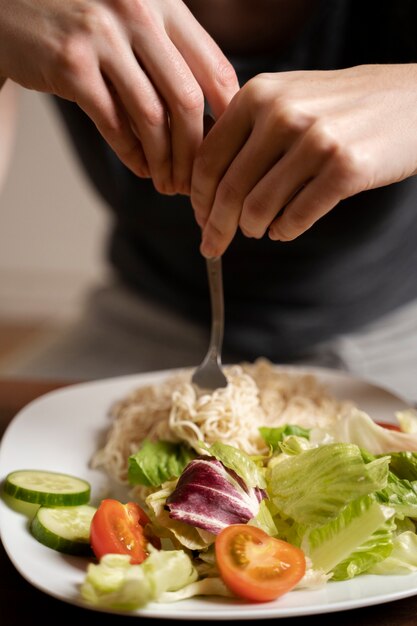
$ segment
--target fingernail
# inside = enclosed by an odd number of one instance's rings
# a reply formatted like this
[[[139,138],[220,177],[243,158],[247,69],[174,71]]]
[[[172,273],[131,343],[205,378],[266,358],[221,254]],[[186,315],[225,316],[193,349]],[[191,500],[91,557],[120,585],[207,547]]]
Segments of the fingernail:
[[[207,258],[216,256],[216,250],[215,246],[212,241],[206,238],[203,238],[200,248],[201,254],[205,257]]]
[[[273,241],[280,241],[280,237],[277,233],[276,235],[272,230],[269,230],[268,233],[269,238]]]
[[[149,179],[151,176],[149,170],[142,168],[138,168],[137,175],[141,178]]]

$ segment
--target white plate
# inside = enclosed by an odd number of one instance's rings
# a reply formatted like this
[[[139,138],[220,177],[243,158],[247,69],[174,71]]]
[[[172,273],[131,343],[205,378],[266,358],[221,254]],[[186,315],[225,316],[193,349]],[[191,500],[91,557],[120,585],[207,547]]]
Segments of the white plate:
[[[80,384],[52,392],[32,402],[19,413],[7,429],[0,450],[0,479],[11,471],[26,468],[68,472],[91,481],[93,496],[97,499],[107,496],[108,485],[103,472],[89,469],[89,461],[110,424],[108,416],[109,407],[139,385],[160,381],[171,372],[151,373]],[[194,598],[174,604],[151,604],[135,613],[139,616],[165,619],[236,620],[290,617],[344,610],[391,601],[417,594],[417,573],[403,576],[364,576],[350,581],[329,583],[319,590],[294,590],[273,603],[257,604],[219,598]],[[8,554],[18,571],[33,585],[44,592],[72,604],[84,605],[78,591],[85,572],[86,560],[78,557],[68,557],[45,547],[34,539],[28,530],[26,518],[0,501],[0,525],[2,541]],[[339,372],[310,368],[336,397],[350,399],[376,419],[389,422],[393,419],[395,411],[406,407],[405,402],[387,391]]]

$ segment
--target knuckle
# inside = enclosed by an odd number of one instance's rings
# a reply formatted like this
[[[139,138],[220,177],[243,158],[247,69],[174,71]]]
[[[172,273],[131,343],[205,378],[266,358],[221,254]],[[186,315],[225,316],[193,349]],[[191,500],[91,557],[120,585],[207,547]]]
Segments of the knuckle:
[[[176,104],[177,108],[180,112],[184,112],[186,115],[193,114],[202,116],[204,108],[204,97],[203,93],[199,87],[193,85],[183,90],[183,91],[177,98],[177,102]]]
[[[257,108],[263,104],[264,100],[265,82],[264,75],[260,74],[249,80],[241,89],[239,93],[241,97],[245,99],[252,108]]]
[[[74,11],[74,19],[60,36],[51,46],[51,56],[59,70],[69,74],[75,74],[77,75],[85,69],[86,58],[91,54],[93,43],[97,36],[109,43],[114,37],[114,21],[110,12],[104,6],[93,3],[85,3],[77,5],[77,11]]]
[[[284,241],[291,241],[304,232],[309,229],[312,223],[305,211],[293,207],[291,210],[285,211],[283,215],[276,221],[272,225],[271,230],[275,236]]]
[[[193,183],[196,187],[197,191],[199,186],[200,181],[209,179],[213,172],[213,163],[211,159],[207,158],[205,151],[201,149],[197,154],[194,160],[193,173]]]
[[[54,59],[56,68],[58,72],[63,74],[77,77],[85,71],[86,59],[86,53],[84,43],[80,37],[72,35],[68,35],[61,43],[55,52]]]
[[[235,185],[229,178],[225,177],[219,184],[216,195],[216,201],[222,206],[230,207],[231,206],[235,206],[241,203],[242,199],[241,194],[238,189]]]
[[[216,219],[212,215],[207,222],[205,229],[205,234],[207,234],[209,238],[220,241],[228,234],[224,224],[218,223]]]
[[[329,157],[334,158],[342,149],[341,141],[337,136],[334,130],[329,123],[323,120],[318,120],[310,127],[309,137],[310,143],[314,153],[318,153],[325,157]]]
[[[271,228],[271,232],[280,240],[285,241],[290,241],[296,237],[298,233],[296,231],[288,221],[283,222],[282,218]]]
[[[371,171],[370,162],[365,152],[358,147],[354,146],[341,146],[336,150],[332,156],[332,170],[339,181],[346,186],[354,185],[360,187],[366,186],[372,175]]]
[[[127,140],[120,142],[116,150],[123,161],[128,161],[136,154],[137,150],[137,145],[134,143]]]
[[[304,130],[307,124],[311,124],[311,116],[306,115],[296,103],[287,97],[282,95],[274,100],[273,106],[267,108],[269,109],[267,113],[270,122],[274,128],[284,129],[294,133],[299,133]]]
[[[349,144],[343,139],[335,126],[324,121],[314,123],[310,130],[310,140],[313,153],[321,155],[323,159],[329,163],[331,172],[338,184],[344,186],[364,186],[372,175],[371,162],[366,152],[358,144]]]
[[[98,125],[102,134],[111,139],[116,139],[124,134],[125,129],[122,121],[118,115],[111,115],[103,113],[99,114],[99,120]]]
[[[84,5],[81,13],[80,22],[80,30],[86,34],[91,35],[98,33],[102,33],[107,34],[113,30],[113,20],[111,14],[104,6],[94,3]]]
[[[141,119],[144,124],[150,127],[158,127],[165,126],[166,122],[166,112],[161,102],[155,99],[143,106],[141,113]]]
[[[263,199],[258,196],[253,194],[249,194],[243,204],[243,209],[240,224],[247,232],[254,236],[262,236],[265,231],[265,224],[264,224],[267,207]]]
[[[229,89],[238,89],[238,81],[235,70],[231,63],[227,59],[223,59],[217,63],[215,74],[216,79],[220,86]]]
[[[90,41],[95,37],[99,36],[108,39],[114,37],[113,33],[115,29],[115,24],[114,17],[111,12],[104,4],[94,3],[82,3],[78,2],[74,11],[73,17],[73,21],[68,28],[69,35]]]
[[[111,5],[110,9],[120,20],[120,18],[125,22],[132,21],[141,27],[150,28],[154,26],[155,21],[151,3],[147,0],[111,0],[110,5]]]
[[[191,187],[191,202],[193,207],[195,211],[202,213],[208,212],[210,205],[209,199],[206,192],[205,194],[202,189],[198,187],[192,182]]]
[[[310,219],[309,221],[308,215],[305,210],[301,210],[294,207],[288,213],[284,220],[284,224],[286,223],[289,232],[291,233],[304,231],[310,224]]]

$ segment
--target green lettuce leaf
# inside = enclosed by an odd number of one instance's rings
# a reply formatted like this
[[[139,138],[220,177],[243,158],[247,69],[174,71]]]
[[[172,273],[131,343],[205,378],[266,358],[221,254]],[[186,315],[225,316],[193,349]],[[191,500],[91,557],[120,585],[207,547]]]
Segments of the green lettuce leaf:
[[[417,480],[417,452],[405,451],[401,452],[396,452],[390,453],[390,470],[399,478],[413,481]]]
[[[398,478],[395,474],[389,471],[388,480],[386,487],[376,492],[376,496],[380,502],[394,508],[398,517],[410,517],[417,518],[417,482],[412,482],[408,480]]]
[[[342,510],[337,518],[307,533],[301,543],[301,547],[310,559],[314,568],[327,572],[333,571],[332,579],[341,580],[353,577],[365,571],[375,563],[386,558],[392,549],[394,523],[387,524],[388,520],[392,520],[395,513],[394,509],[379,504],[373,496],[364,496],[352,502]]]
[[[355,444],[339,443],[332,443],[307,450],[299,454],[287,457],[272,466],[269,473],[267,491],[277,511],[284,517],[291,517],[299,524],[310,526],[319,526],[337,517],[343,508],[351,501],[385,487],[387,483],[389,457],[383,457],[367,464],[363,461],[360,449]]]
[[[286,455],[294,455],[299,454],[313,447],[308,440],[308,439],[294,435],[290,435],[285,437],[279,445],[281,452]],[[278,457],[279,460],[279,454]]]
[[[90,563],[87,568],[86,577],[81,587],[81,595],[87,603],[105,608],[111,608],[129,611],[146,605],[152,598],[152,591],[151,584],[141,567],[131,565],[129,555],[121,555],[109,554],[103,556],[99,564]]]
[[[279,444],[283,441],[285,437],[292,435],[308,439],[310,430],[297,425],[286,424],[280,427],[260,427],[259,430],[262,437],[267,444],[275,451],[279,448]]]
[[[396,574],[406,574],[417,571],[417,535],[411,531],[405,531],[393,539],[393,548],[390,555],[384,560],[376,564],[369,569],[369,573],[385,575]]]
[[[249,525],[255,526],[265,531],[269,535],[273,537],[278,536],[278,530],[275,524],[271,513],[268,507],[268,500],[262,500],[259,507],[259,512],[253,519],[248,522]]]
[[[181,443],[175,443],[164,441],[153,442],[145,440],[136,454],[130,456],[128,462],[128,480],[131,485],[141,485],[153,487],[157,487],[169,480],[179,477],[182,472],[188,463],[197,456],[195,451]]]
[[[266,487],[266,484],[263,469],[243,451],[239,449],[221,442],[216,442],[206,449],[208,453],[222,463],[226,467],[234,471],[238,476],[242,478],[247,486],[253,488],[258,487],[262,489]]]
[[[332,580],[344,580],[352,578],[368,571],[371,567],[384,560],[392,553],[394,537],[393,532],[395,527],[394,518],[392,517],[372,534],[366,541],[359,546],[345,559],[334,568],[333,573]]]
[[[133,610],[144,606],[151,601],[156,601],[166,592],[175,592],[197,580],[198,575],[188,555],[182,550],[163,551],[151,550],[150,556],[140,565],[131,565],[129,555],[123,555],[109,554],[102,557],[99,564],[90,563],[88,567],[86,577],[81,587],[81,594],[85,601],[96,606],[125,610]]]
[[[225,585],[221,578],[217,577],[208,577],[201,580],[191,583],[177,591],[168,591],[163,593],[159,598],[159,602],[164,603],[174,602],[196,596],[204,596],[202,595],[217,596],[234,597],[230,590]]]

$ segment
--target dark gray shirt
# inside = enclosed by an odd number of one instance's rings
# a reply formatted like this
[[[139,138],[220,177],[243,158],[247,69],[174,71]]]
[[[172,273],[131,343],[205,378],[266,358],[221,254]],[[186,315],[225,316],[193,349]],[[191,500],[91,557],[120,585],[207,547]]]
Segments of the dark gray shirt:
[[[344,201],[295,241],[287,243],[248,239],[238,233],[223,258],[226,316],[225,347],[239,357],[250,359],[263,355],[277,362],[300,358],[314,345],[339,333],[353,330],[417,297],[417,178],[411,178],[401,183],[359,194]],[[188,198],[162,196],[156,193],[151,182],[138,179],[122,165],[98,134],[90,121],[73,103],[56,100],[75,147],[94,185],[106,201],[114,216],[114,226],[109,243],[109,258],[119,277],[134,290],[201,324],[208,324],[210,313],[204,261],[199,253],[200,234]],[[417,9],[411,1],[373,3],[356,0],[324,1],[297,41],[278,58],[234,59],[242,82],[260,71],[334,69],[369,63],[404,63],[417,61]]]

